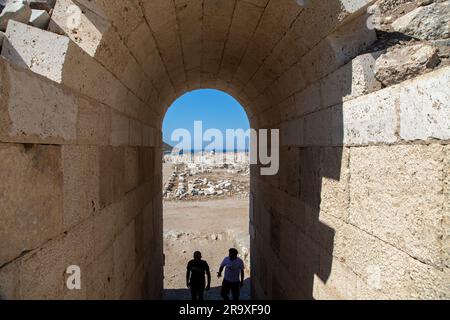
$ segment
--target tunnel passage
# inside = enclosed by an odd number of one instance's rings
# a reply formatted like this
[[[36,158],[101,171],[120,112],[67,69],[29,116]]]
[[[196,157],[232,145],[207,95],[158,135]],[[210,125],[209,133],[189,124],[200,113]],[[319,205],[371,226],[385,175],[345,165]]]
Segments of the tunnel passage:
[[[259,165],[252,166],[250,216],[253,297],[261,299],[448,298],[448,253],[445,234],[448,229],[448,129],[445,123],[448,101],[449,67],[385,89],[373,76],[373,63],[379,53],[370,53],[370,46],[376,39],[375,31],[368,27],[366,9],[373,1],[215,0],[57,0],[47,31],[13,21],[8,22],[0,63],[0,196],[0,296],[7,298],[109,298],[159,299],[162,293],[161,123],[168,106],[183,93],[200,88],[214,88],[229,93],[243,105],[254,129],[281,129],[279,173],[272,176],[259,176]],[[79,265],[82,273],[82,290],[69,291],[62,276],[69,265]]]

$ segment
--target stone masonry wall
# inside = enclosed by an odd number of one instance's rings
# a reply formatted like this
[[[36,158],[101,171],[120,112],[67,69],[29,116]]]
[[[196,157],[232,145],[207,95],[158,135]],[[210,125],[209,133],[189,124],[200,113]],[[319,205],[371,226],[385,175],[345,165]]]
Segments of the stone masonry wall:
[[[298,63],[296,77],[279,78],[272,86],[283,88],[284,95],[272,100],[260,117],[261,127],[280,128],[282,137],[279,175],[271,177],[258,176],[259,166],[252,167],[252,208],[251,216],[252,282],[255,297],[266,299],[431,299],[448,298],[450,290],[449,251],[448,173],[449,165],[449,98],[450,68],[445,67],[403,82],[394,86],[386,87],[376,79],[375,65],[382,52],[358,54],[371,49],[373,41],[371,31],[365,28],[367,19],[358,18],[340,27],[320,43]],[[261,100],[270,101],[268,92]],[[352,47],[346,46],[351,38]]]
[[[260,176],[258,166],[252,166],[250,228],[253,297],[264,299],[449,298],[449,214],[448,205],[450,68],[438,63],[432,50],[433,66],[426,61],[403,81],[385,82],[386,69],[376,67],[379,61],[391,61],[377,31],[369,27],[367,9],[373,0],[296,1],[292,0],[57,0],[49,10],[48,27],[17,19],[7,20],[0,62],[0,298],[160,298],[163,282],[161,175],[161,129],[164,113],[173,101],[188,90],[212,87],[229,93],[242,103],[253,127],[281,129],[280,172],[275,176]],[[82,291],[69,291],[64,284],[68,265],[80,265],[82,272]]]

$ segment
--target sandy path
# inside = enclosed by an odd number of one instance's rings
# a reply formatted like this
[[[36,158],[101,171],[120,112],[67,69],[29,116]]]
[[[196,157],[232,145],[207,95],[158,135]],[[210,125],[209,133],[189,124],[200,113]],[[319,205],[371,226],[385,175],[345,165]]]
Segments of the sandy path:
[[[228,249],[233,246],[233,242],[225,236],[228,230],[232,230],[243,237],[248,236],[248,200],[228,199],[224,200],[217,200],[197,202],[188,202],[184,201],[176,202],[164,202],[164,227],[165,239],[164,243],[165,257],[165,299],[178,300],[190,299],[189,291],[185,285],[185,275],[187,262],[191,259],[194,251],[198,250],[203,253],[203,257],[210,265],[212,276],[212,290],[205,294],[205,299],[211,300],[220,299],[220,288],[221,280],[217,279],[216,274],[222,260],[227,254]],[[242,294],[242,299],[250,299],[250,282],[247,278]],[[219,235],[216,240],[212,240],[211,235]]]

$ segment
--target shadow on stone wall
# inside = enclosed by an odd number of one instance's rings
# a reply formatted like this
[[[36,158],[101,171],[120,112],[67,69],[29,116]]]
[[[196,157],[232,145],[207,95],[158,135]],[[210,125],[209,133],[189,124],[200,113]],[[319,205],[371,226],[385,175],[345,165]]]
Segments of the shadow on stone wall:
[[[253,212],[255,233],[252,239],[252,294],[255,299],[314,299],[317,291],[323,291],[330,276],[333,264],[333,253],[336,230],[327,224],[326,220],[334,220],[345,219],[346,207],[349,203],[348,189],[346,183],[349,175],[346,171],[349,159],[344,147],[344,117],[343,106],[344,98],[353,95],[354,75],[352,60],[371,45],[373,41],[359,41],[358,37],[364,38],[374,30],[367,30],[366,17],[363,13],[361,17],[345,23],[319,44],[320,51],[316,53],[316,59],[305,59],[304,68],[304,77],[309,86],[305,91],[310,94],[294,96],[297,117],[284,114],[288,112],[279,108],[272,113],[272,118],[277,119],[299,120],[301,141],[295,144],[283,144],[280,149],[280,170],[277,176],[259,176],[260,166],[252,166],[252,196],[254,197]],[[314,1],[309,9],[319,17],[325,14],[332,15],[340,11],[340,1],[327,1],[327,9],[316,7]],[[270,119],[258,120],[258,126],[280,129],[283,137],[283,126],[279,124],[272,124]],[[323,19],[316,19],[315,23],[321,23]],[[319,101],[313,106],[309,101]],[[310,89],[317,85],[317,91]]]

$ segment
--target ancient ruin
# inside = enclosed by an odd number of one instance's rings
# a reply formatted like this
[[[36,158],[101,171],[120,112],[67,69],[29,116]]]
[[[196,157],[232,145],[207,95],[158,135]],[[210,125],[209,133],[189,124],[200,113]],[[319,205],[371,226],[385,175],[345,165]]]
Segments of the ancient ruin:
[[[258,164],[250,167],[251,298],[260,299],[450,299],[450,269],[449,150],[450,131],[449,0],[33,0],[0,0],[0,298],[9,299],[161,299],[163,294],[162,146],[161,131],[163,116],[177,96],[198,88],[213,88],[229,93],[242,104],[254,129],[281,129],[280,170],[276,176],[260,176]],[[73,264],[80,267],[83,282],[80,290],[68,290],[66,269]],[[205,191],[194,182],[190,190]]]

